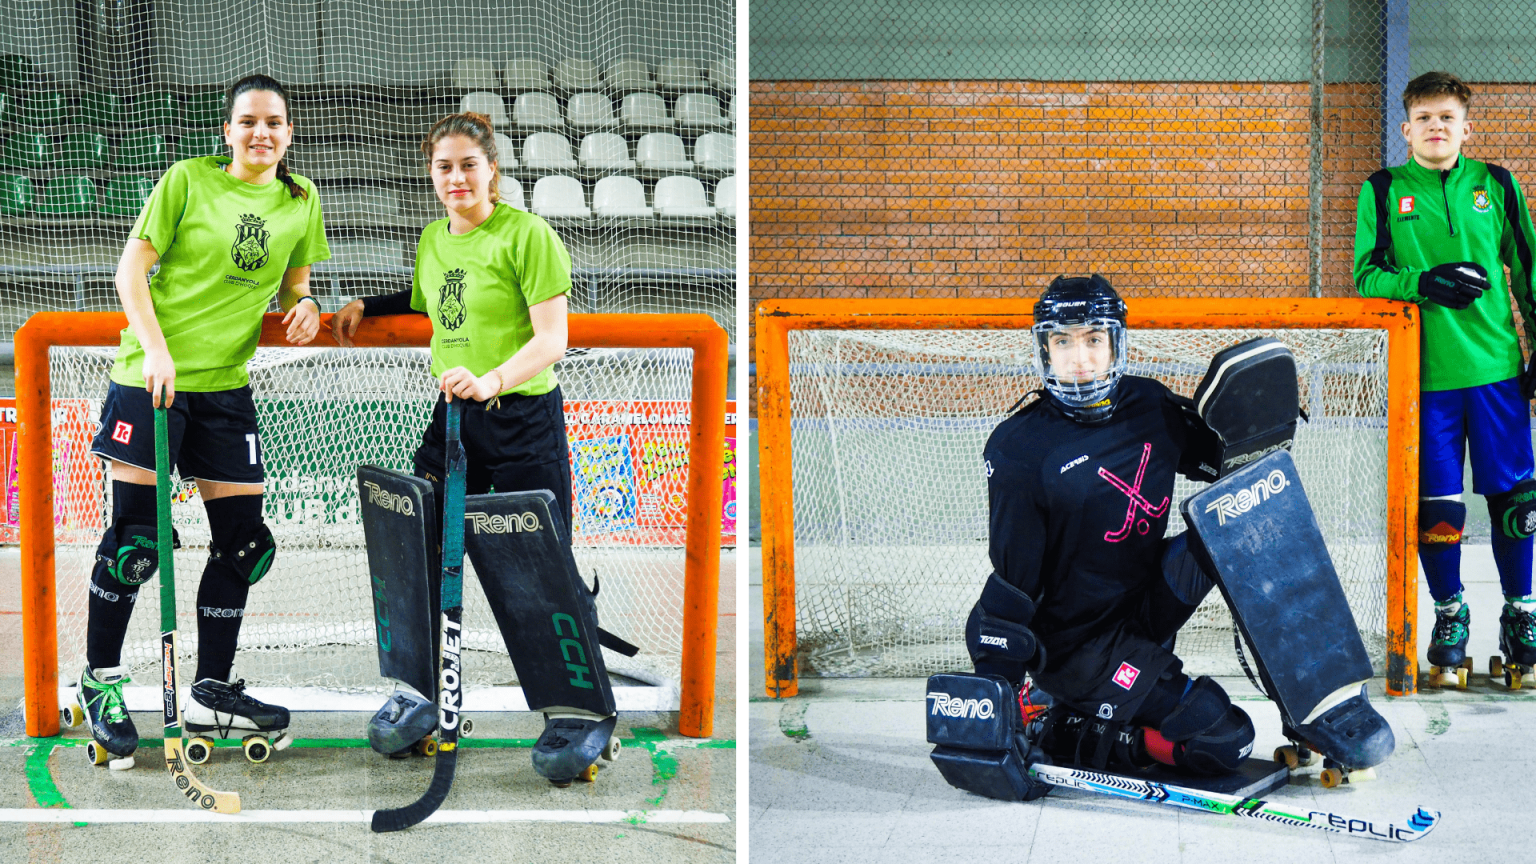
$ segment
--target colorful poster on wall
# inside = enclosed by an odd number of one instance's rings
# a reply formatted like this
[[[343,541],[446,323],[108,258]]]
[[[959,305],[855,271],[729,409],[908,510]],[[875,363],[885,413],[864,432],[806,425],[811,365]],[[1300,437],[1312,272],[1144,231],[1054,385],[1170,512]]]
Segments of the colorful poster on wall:
[[[105,526],[101,463],[88,451],[96,426],[97,408],[87,399],[53,399],[52,406],[54,517],[57,537],[62,542],[87,542],[98,539]],[[20,500],[15,399],[0,399],[0,456],[4,463],[3,519],[0,523],[0,543],[19,543]]]
[[[635,528],[635,482],[628,435],[615,435],[571,441],[570,452],[573,477],[574,519],[573,532],[578,535],[606,534]]]

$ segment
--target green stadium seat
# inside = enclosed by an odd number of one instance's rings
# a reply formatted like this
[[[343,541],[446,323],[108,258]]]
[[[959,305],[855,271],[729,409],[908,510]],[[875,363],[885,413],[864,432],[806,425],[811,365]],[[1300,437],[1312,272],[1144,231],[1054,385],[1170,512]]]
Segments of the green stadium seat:
[[[22,215],[31,209],[33,198],[33,187],[29,178],[19,175],[0,175],[0,214],[11,215]]]
[[[20,99],[14,119],[22,124],[36,126],[54,125],[66,122],[69,105],[62,92],[54,91],[42,91],[29,93]]]
[[[14,168],[42,169],[52,166],[54,161],[54,147],[52,139],[47,134],[19,132],[7,137],[0,151],[0,158],[6,166]]]
[[[79,104],[81,118],[87,123],[98,126],[115,126],[121,124],[124,114],[122,99],[117,94],[109,92],[88,92],[81,95]]]
[[[65,137],[59,146],[57,166],[63,168],[79,168],[96,169],[106,167],[110,154],[107,136],[98,132],[72,134]]]
[[[150,132],[140,132],[127,133],[117,144],[117,157],[114,164],[118,169],[131,171],[148,170],[161,170],[167,166],[167,142],[164,136]]]
[[[48,182],[35,204],[37,214],[55,216],[80,215],[92,213],[96,208],[96,188],[94,182],[87,176],[60,176]]]
[[[188,96],[186,110],[186,122],[192,125],[203,126],[220,124],[225,119],[223,115],[224,94],[220,92],[210,92],[195,94]]]
[[[0,87],[8,90],[26,87],[31,84],[34,76],[34,69],[31,59],[25,55],[11,54],[0,56]]]
[[[175,125],[184,122],[180,100],[175,93],[164,91],[153,91],[140,94],[136,96],[129,110],[130,125],[140,127]]]
[[[222,131],[190,133],[181,137],[176,144],[176,159],[181,160],[202,156],[225,154],[224,137]]]
[[[110,181],[105,188],[102,207],[102,212],[107,215],[135,218],[139,215],[147,198],[154,187],[154,182],[148,178],[139,176],[120,176]]]

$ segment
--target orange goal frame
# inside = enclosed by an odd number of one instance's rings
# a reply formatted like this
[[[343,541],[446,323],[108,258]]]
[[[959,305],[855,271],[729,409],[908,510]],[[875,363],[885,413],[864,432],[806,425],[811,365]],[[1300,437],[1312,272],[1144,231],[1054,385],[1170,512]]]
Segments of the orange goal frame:
[[[1031,326],[1034,300],[767,300],[758,304],[755,325],[766,675],[766,694],[777,699],[798,694],[788,334],[790,330],[953,330],[1024,329]],[[1386,330],[1388,337],[1387,631],[1386,692],[1393,696],[1416,692],[1417,533],[1410,527],[1416,525],[1418,496],[1420,321],[1417,306],[1383,299],[1129,299],[1128,326],[1134,329],[1307,328]]]
[[[645,348],[687,348],[693,351],[686,546],[679,722],[680,734],[692,737],[710,737],[714,714],[722,490],[721,475],[728,369],[728,335],[710,316],[699,314],[590,314],[568,316],[570,347]],[[57,636],[52,486],[49,348],[57,346],[104,346],[117,344],[127,321],[123,313],[45,312],[34,314],[14,335],[19,478],[24,700],[27,735],[36,738],[59,733]],[[424,315],[364,319],[353,341],[367,347],[426,347],[432,330]],[[268,314],[261,323],[260,346],[288,346],[280,315]],[[331,315],[325,314],[312,347],[336,347],[329,328]]]

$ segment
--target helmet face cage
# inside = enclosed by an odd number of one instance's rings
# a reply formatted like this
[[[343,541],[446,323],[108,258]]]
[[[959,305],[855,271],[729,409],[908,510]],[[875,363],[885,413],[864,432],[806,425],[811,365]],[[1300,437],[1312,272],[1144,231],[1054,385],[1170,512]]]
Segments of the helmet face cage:
[[[1031,328],[1036,337],[1036,368],[1046,390],[1065,405],[1075,408],[1087,407],[1108,398],[1127,369],[1126,330],[1123,322],[1116,318],[1103,317],[1071,321],[1045,321],[1036,324]],[[1107,372],[1087,381],[1079,381],[1067,376],[1058,377],[1051,368],[1048,343],[1053,333],[1084,328],[1106,332],[1110,340],[1111,359]]]

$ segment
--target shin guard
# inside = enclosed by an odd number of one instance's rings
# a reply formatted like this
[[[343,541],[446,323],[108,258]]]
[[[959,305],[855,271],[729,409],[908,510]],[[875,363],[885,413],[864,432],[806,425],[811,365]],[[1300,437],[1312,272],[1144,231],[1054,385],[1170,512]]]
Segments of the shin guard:
[[[434,638],[437,603],[429,584],[429,573],[438,566],[434,496],[429,481],[372,466],[358,467],[360,507],[369,564],[381,676],[403,682],[431,699],[438,691],[435,671],[437,648]]]

